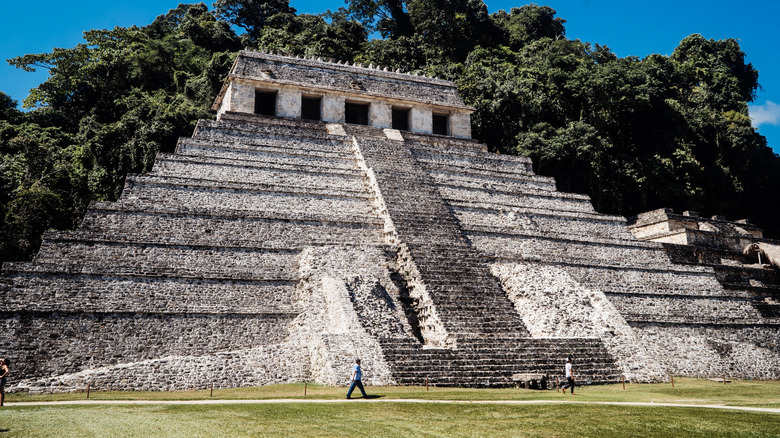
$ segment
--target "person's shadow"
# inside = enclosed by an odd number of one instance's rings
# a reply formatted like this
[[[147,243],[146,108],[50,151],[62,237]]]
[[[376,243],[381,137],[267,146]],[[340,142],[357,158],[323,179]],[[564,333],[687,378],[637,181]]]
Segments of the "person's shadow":
[[[371,394],[373,395],[368,395],[363,399],[374,399],[384,397],[384,395],[377,395]]]

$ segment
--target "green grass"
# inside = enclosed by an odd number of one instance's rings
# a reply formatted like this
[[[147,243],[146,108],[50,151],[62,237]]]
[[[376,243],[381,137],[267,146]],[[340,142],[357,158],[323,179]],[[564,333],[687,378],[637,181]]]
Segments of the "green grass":
[[[0,409],[0,438],[10,436],[162,436],[466,436],[562,437],[780,437],[780,414],[685,407],[643,406],[621,406],[597,404],[534,404],[530,405],[409,403],[384,401],[394,399],[461,400],[547,400],[589,402],[637,402],[707,404],[780,408],[780,382],[736,381],[726,385],[705,380],[675,378],[675,388],[669,384],[627,385],[625,391],[620,384],[578,388],[578,395],[573,397],[553,391],[536,391],[517,389],[481,389],[398,387],[367,387],[367,393],[381,396],[379,404],[362,402],[315,404],[302,403],[187,405],[83,405],[9,406]],[[213,399],[304,399],[302,383],[252,388],[215,390]],[[90,400],[187,400],[210,399],[207,391],[172,392],[91,392]],[[51,395],[8,394],[8,402],[71,400],[84,400],[86,393]],[[342,399],[346,389],[308,384],[306,399]]]
[[[597,405],[470,405],[391,403],[309,404],[296,403],[261,405],[224,405],[56,406],[7,408],[0,415],[0,435],[5,436],[48,437],[53,436],[159,436],[389,436],[458,436],[569,437],[735,437],[739,436],[780,437],[779,415],[689,408],[645,407],[624,407]]]
[[[674,388],[670,383],[654,384],[626,384],[626,389],[622,390],[622,385],[601,385],[578,387],[574,398],[552,390],[542,391],[509,388],[497,389],[449,388],[430,387],[428,391],[423,387],[367,387],[367,392],[388,399],[465,400],[568,400],[610,402],[640,402],[706,404],[721,404],[735,406],[746,406],[780,408],[780,381],[735,381],[725,384],[702,379],[676,378]],[[304,397],[304,383],[245,388],[215,389],[211,398],[231,400],[254,399],[343,399],[347,388],[307,384]],[[198,400],[209,399],[210,390],[193,391],[148,392],[144,391],[90,391],[90,400]],[[77,393],[33,395],[24,393],[8,394],[6,400],[13,402],[83,400],[87,397],[82,391]]]

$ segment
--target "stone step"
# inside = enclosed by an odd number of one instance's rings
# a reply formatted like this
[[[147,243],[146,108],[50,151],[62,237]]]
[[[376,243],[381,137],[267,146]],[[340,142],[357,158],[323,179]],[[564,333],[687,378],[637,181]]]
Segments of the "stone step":
[[[596,214],[589,199],[580,199],[562,195],[556,192],[545,192],[541,191],[534,193],[527,191],[523,193],[502,193],[476,189],[457,187],[439,184],[438,187],[444,200],[455,207],[464,208],[485,208],[510,210],[514,208],[524,208],[545,209],[569,213]]]
[[[196,187],[176,185],[157,185],[138,183],[131,183],[126,186],[124,195],[116,203],[120,205],[136,208],[140,210],[162,204],[171,207],[187,208],[193,206],[243,212],[274,212],[297,213],[313,215],[325,212],[333,214],[334,218],[355,215],[370,216],[375,212],[369,198],[302,195],[297,193],[279,193],[260,191],[248,191],[229,189]]]
[[[12,283],[3,294],[3,312],[138,312],[182,314],[187,313],[275,315],[284,314],[292,317],[301,311],[298,302],[297,281],[283,280],[250,280],[226,278],[208,278],[192,276],[156,275],[147,275],[143,273],[125,274],[98,271],[67,269],[57,265],[8,263],[4,267],[4,274]]]
[[[145,205],[140,201],[131,203],[109,202],[98,201],[90,204],[84,220],[101,217],[106,214],[125,215],[140,215],[147,214],[155,216],[170,216],[226,220],[281,222],[293,225],[321,225],[368,228],[380,227],[384,226],[384,221],[373,213],[369,215],[349,212],[345,213],[337,212],[313,212],[309,213],[297,211],[252,211],[232,209],[226,206],[206,206],[202,205],[184,206],[170,206],[166,204]]]
[[[312,151],[318,154],[330,152],[329,153],[347,156],[353,152],[351,142],[345,136],[337,139],[327,138],[314,138],[291,131],[283,132],[255,133],[233,128],[219,121],[219,125],[198,127],[193,137],[194,140],[222,144],[251,149],[281,148],[287,151],[305,153]]]
[[[780,275],[776,269],[769,265],[743,265],[737,266],[715,265],[705,265],[713,269],[719,281],[725,284],[744,284],[756,286],[765,286],[770,287],[780,285]]]
[[[498,338],[492,339],[476,338],[464,340],[458,343],[457,348],[448,349],[442,348],[425,348],[417,342],[411,342],[406,339],[380,339],[384,347],[392,354],[399,354],[414,360],[414,355],[439,354],[480,355],[486,352],[499,356],[507,354],[511,354],[518,357],[527,353],[535,357],[554,357],[560,360],[560,351],[565,351],[573,355],[591,355],[596,353],[605,357],[609,357],[600,340],[589,338],[536,338],[515,337],[511,338]]]
[[[731,293],[734,291],[740,291],[745,292],[753,296],[767,296],[780,297],[780,285],[774,284],[762,284],[747,280],[749,281],[735,282],[726,281],[722,282],[723,288],[727,290]]]
[[[343,154],[332,154],[328,156],[324,154],[295,149],[285,149],[278,147],[244,147],[238,146],[234,147],[220,146],[216,143],[204,141],[180,140],[177,151],[174,156],[179,157],[197,158],[203,161],[218,163],[229,159],[234,165],[246,165],[258,167],[267,167],[291,169],[321,169],[352,171],[356,170],[356,164],[354,156]]]
[[[326,198],[339,198],[373,200],[364,186],[357,185],[353,187],[336,189],[315,187],[302,187],[295,185],[253,183],[223,181],[183,176],[165,176],[154,174],[139,175],[135,174],[129,174],[126,179],[125,191],[130,195],[133,186],[172,187],[180,187],[197,189],[234,191],[252,193],[263,193],[285,195],[295,195]]]
[[[223,272],[192,269],[188,270],[180,270],[168,269],[163,266],[121,266],[116,264],[112,265],[108,259],[103,263],[70,263],[32,262],[4,262],[3,272],[37,273],[71,275],[87,275],[98,276],[102,275],[115,276],[126,276],[156,278],[172,277],[181,278],[210,280],[247,281],[297,284],[300,279],[297,274],[274,269],[269,272]]]
[[[744,266],[749,269],[752,264],[757,262],[757,258],[744,256],[741,252],[736,252],[730,249],[698,245],[694,244],[686,245],[667,243],[663,243],[664,248],[667,252],[670,258],[674,263],[710,266],[714,268],[719,267],[728,268],[729,266],[737,268]]]
[[[311,121],[300,119],[294,119],[234,112],[224,112],[218,121],[204,120],[199,120],[197,128],[193,136],[197,136],[201,128],[212,126],[227,126],[239,130],[249,132],[257,136],[267,134],[284,134],[292,132],[299,136],[306,137],[313,140],[318,139],[333,139],[338,140],[343,139],[343,136],[336,136],[328,134],[327,124],[320,121]]]
[[[424,284],[435,311],[446,332],[457,338],[464,338],[478,334],[489,337],[503,337],[509,335],[527,335],[527,330],[504,292],[485,266],[478,263],[481,257],[464,238],[456,219],[428,176],[407,145],[376,139],[358,141],[359,154],[365,161],[364,165],[373,169],[373,175],[380,187],[387,213],[394,226],[396,237],[403,243],[415,269],[414,275]],[[420,318],[426,331],[425,318],[424,313]],[[497,315],[503,315],[503,321],[497,321]]]
[[[567,235],[571,238],[591,238],[595,237],[613,240],[634,241],[635,239],[626,226],[624,221],[603,218],[594,214],[556,213],[551,210],[516,208],[504,209],[468,208],[454,207],[453,210],[463,228],[475,231],[482,231],[490,233],[509,234],[526,230],[537,233],[554,235],[561,234],[561,230],[567,230]]]
[[[490,190],[508,190],[513,191],[536,190],[552,192],[556,192],[554,178],[527,172],[523,169],[524,165],[508,163],[502,160],[474,165],[469,165],[468,160],[449,159],[445,156],[434,158],[424,158],[419,161],[426,171],[433,176],[437,183],[452,184],[463,187],[480,188]]]
[[[650,318],[649,320],[665,320],[672,319],[692,322],[693,321],[716,319],[720,318],[733,321],[749,321],[761,319],[752,304],[752,299],[741,299],[734,297],[671,297],[619,295],[607,294],[610,301],[627,319]]]
[[[350,151],[351,138],[346,136],[329,134],[325,123],[317,122],[310,124],[299,119],[293,121],[302,123],[296,125],[287,123],[289,119],[266,117],[261,120],[252,115],[247,115],[235,113],[231,114],[224,113],[218,121],[199,120],[192,137],[198,139],[211,139],[228,144],[233,143],[251,144],[255,142],[262,142],[269,139],[286,139],[311,146],[328,147],[333,150]]]
[[[357,163],[354,156],[343,154],[331,157],[318,157],[314,154],[310,156],[304,151],[291,150],[289,153],[266,151],[255,149],[256,159],[239,160],[232,157],[201,155],[190,155],[178,153],[157,153],[154,170],[158,165],[165,165],[171,163],[180,163],[203,166],[210,166],[228,169],[247,169],[251,170],[267,168],[294,171],[342,175],[363,176],[363,171],[356,167]]]
[[[535,175],[519,175],[505,174],[499,175],[486,171],[471,171],[467,169],[443,167],[428,164],[424,166],[429,176],[436,185],[443,184],[458,187],[478,189],[507,191],[520,193],[526,190],[537,192],[545,191],[556,192],[555,182],[553,178]]]
[[[243,248],[132,242],[117,242],[100,239],[90,239],[83,235],[61,233],[56,240],[51,238],[44,241],[35,260],[36,264],[66,266],[111,274],[125,274],[142,273],[149,275],[198,276],[204,278],[219,278],[279,280],[298,280],[297,269],[299,251],[291,250],[260,250]]]
[[[259,139],[251,144],[233,143],[228,143],[220,141],[214,141],[207,138],[180,138],[174,155],[191,156],[198,156],[218,158],[232,158],[244,161],[266,161],[270,158],[277,158],[297,160],[310,160],[336,163],[343,167],[355,163],[355,154],[350,150],[334,150],[332,144],[322,145],[315,143],[308,143],[305,138],[289,137],[280,136],[272,138]]]
[[[533,172],[531,160],[524,157],[516,157],[520,159],[502,159],[503,157],[496,154],[448,151],[437,151],[430,149],[412,149],[413,157],[426,168],[451,169],[456,171],[461,169],[472,172],[476,171],[485,172],[499,176],[506,174],[510,176],[521,175],[536,176]]]
[[[486,145],[474,139],[445,136],[421,133],[405,131],[401,131],[406,142],[415,149],[431,149],[447,153],[452,152],[465,153],[469,152],[480,153],[486,153],[487,149]]]
[[[359,215],[347,215],[340,217],[325,217],[312,214],[288,214],[261,212],[221,212],[217,214],[207,209],[187,208],[154,208],[143,205],[128,206],[104,203],[93,205],[86,214],[82,225],[84,232],[117,235],[123,240],[140,240],[149,242],[215,246],[297,248],[305,246],[332,245],[384,245],[382,223],[373,218],[369,220]]]
[[[509,386],[516,384],[511,375],[520,372],[530,372],[548,375],[550,379],[562,378],[565,356],[574,357],[579,381],[587,383],[607,383],[619,381],[621,376],[613,360],[599,340],[591,338],[545,339],[519,338],[489,340],[477,339],[472,342],[461,342],[458,349],[424,349],[418,344],[404,340],[381,340],[383,348],[393,370],[393,377],[402,385],[427,383],[432,385],[449,386]]]
[[[729,318],[702,316],[694,318],[682,316],[660,316],[648,314],[639,315],[633,314],[624,314],[623,316],[626,322],[634,326],[646,326],[650,325],[657,326],[661,326],[678,325],[682,327],[696,328],[705,325],[732,326],[736,327],[753,326],[762,326],[766,327],[769,324],[777,324],[775,321],[768,320],[764,317],[749,319]]]
[[[531,362],[540,366],[549,365],[562,368],[567,356],[575,357],[580,366],[595,366],[614,365],[612,358],[606,354],[594,354],[590,351],[584,352],[579,352],[572,350],[555,350],[554,353],[532,349],[520,350],[502,350],[476,349],[470,352],[464,347],[444,354],[432,353],[426,350],[412,352],[413,358],[406,355],[402,356],[389,349],[388,358],[392,358],[398,366],[404,365],[405,369],[413,370],[421,366],[419,362],[424,359],[433,361],[440,360],[443,367],[455,367],[481,365],[509,366],[516,367],[516,363]]]
[[[43,234],[44,241],[51,240],[77,241],[113,244],[146,245],[183,246],[198,248],[243,249],[260,252],[297,254],[304,249],[313,246],[332,246],[333,242],[317,245],[305,240],[295,244],[280,244],[269,241],[257,241],[218,239],[199,239],[192,236],[184,236],[178,239],[167,236],[150,235],[145,237],[137,234],[105,234],[82,229],[74,231],[66,231],[48,230]],[[369,246],[379,248],[391,257],[395,257],[396,247],[382,243],[374,244],[369,244],[358,242],[343,242],[338,246],[357,247]],[[234,241],[242,245],[233,245]]]
[[[531,169],[533,164],[532,160],[528,157],[517,155],[501,155],[487,151],[486,147],[477,140],[471,139],[453,139],[452,143],[437,141],[439,139],[425,138],[427,139],[416,140],[410,139],[408,142],[417,160],[420,161],[420,157],[418,153],[422,152],[442,156],[445,160],[448,157],[471,157],[489,162],[497,161],[499,162],[514,163],[519,166],[527,166],[527,169]],[[470,146],[475,145],[481,146],[478,149]]]
[[[500,365],[492,363],[454,364],[446,367],[442,362],[421,359],[416,368],[398,367],[393,370],[395,379],[416,378],[423,378],[429,376],[444,376],[459,377],[460,379],[477,377],[494,379],[509,378],[516,373],[528,372],[544,374],[553,377],[557,377],[564,381],[564,370],[560,362],[552,364],[539,363],[531,361],[513,363],[511,359],[507,359]],[[589,380],[595,378],[616,381],[620,379],[621,373],[611,368],[614,364],[607,362],[584,366],[578,363],[575,376],[582,380]]]
[[[501,237],[545,239],[554,242],[562,242],[576,244],[586,244],[636,249],[651,253],[655,259],[664,261],[668,265],[672,264],[666,256],[665,251],[653,242],[646,242],[620,236],[597,236],[591,235],[583,236],[579,236],[575,234],[558,231],[543,232],[531,229],[517,229],[500,231],[494,227],[469,226],[467,223],[462,226],[464,232],[469,233]]]
[[[330,169],[323,167],[318,167],[281,165],[253,166],[229,160],[214,160],[205,163],[205,157],[163,156],[159,154],[151,173],[161,176],[186,177],[233,183],[245,183],[335,189],[353,189],[362,188],[365,182],[364,175],[360,172],[347,169]]]
[[[471,241],[475,248],[488,258],[498,260],[541,261],[548,264],[572,265],[590,265],[603,268],[650,269],[661,270],[667,269],[681,271],[685,268],[671,264],[662,250],[630,241],[621,244],[592,240],[577,240],[569,236],[565,238],[524,231],[520,232],[499,234],[476,231],[466,231],[465,236]],[[706,268],[700,268],[698,272],[706,271]]]
[[[649,263],[643,266],[624,266],[612,264],[597,265],[586,260],[571,260],[567,262],[543,261],[538,257],[500,257],[487,261],[491,264],[515,264],[537,270],[564,273],[585,286],[611,293],[642,293],[663,295],[702,295],[747,296],[744,294],[724,293],[722,286],[714,277],[710,268],[686,265],[666,264],[653,265]]]
[[[219,122],[224,123],[231,123],[238,124],[256,132],[263,132],[276,129],[297,131],[308,135],[317,136],[328,136],[327,131],[327,123],[320,121],[300,119],[293,119],[286,117],[277,117],[240,112],[226,111],[221,116]]]

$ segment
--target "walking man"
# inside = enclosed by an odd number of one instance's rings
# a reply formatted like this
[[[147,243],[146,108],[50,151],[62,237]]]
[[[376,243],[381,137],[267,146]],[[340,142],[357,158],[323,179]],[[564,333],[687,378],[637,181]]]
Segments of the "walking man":
[[[360,390],[364,399],[368,398],[366,393],[362,384],[362,378],[361,359],[357,358],[354,365],[351,380],[351,384],[348,392],[346,398],[350,399],[353,391],[356,387]]]
[[[567,381],[563,388],[563,393],[565,394],[567,388],[571,388],[571,395],[574,395],[574,377],[572,367],[572,363],[571,358],[567,358],[567,362],[565,366],[565,372]]]

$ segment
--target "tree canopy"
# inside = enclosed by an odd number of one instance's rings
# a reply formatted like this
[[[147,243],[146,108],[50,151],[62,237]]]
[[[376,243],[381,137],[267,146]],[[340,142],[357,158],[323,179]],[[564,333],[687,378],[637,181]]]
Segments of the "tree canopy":
[[[489,14],[483,0],[348,0],[343,8],[318,15],[298,14],[287,0],[217,0],[212,11],[205,4],[182,4],[145,26],[86,31],[83,44],[49,53],[23,55],[8,61],[24,70],[47,69],[51,75],[23,101],[29,112],[18,111],[16,102],[0,91],[0,260],[27,260],[38,248],[43,230],[75,228],[90,201],[117,199],[127,173],[149,171],[157,151],[171,151],[178,136],[190,135],[197,119],[213,117],[209,109],[239,49],[244,47],[398,67],[455,81],[466,103],[477,109],[472,118],[474,136],[495,152],[530,156],[538,173],[555,177],[560,190],[590,194],[598,212],[629,215],[663,206],[753,220],[771,235],[780,235],[780,159],[751,126],[747,108],[758,88],[758,72],[748,63],[736,39],[712,40],[695,34],[684,39],[671,56],[617,57],[608,47],[566,38],[565,23],[552,8],[533,4]]]

